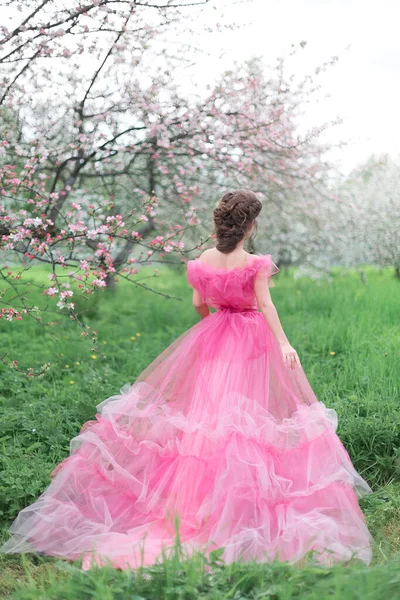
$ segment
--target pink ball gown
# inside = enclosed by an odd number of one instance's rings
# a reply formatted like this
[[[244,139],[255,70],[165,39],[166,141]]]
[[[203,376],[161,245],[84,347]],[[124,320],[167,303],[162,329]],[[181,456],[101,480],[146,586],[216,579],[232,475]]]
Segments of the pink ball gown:
[[[181,335],[144,370],[133,384],[126,384],[117,395],[108,398],[97,406],[96,420],[88,421],[71,441],[71,454],[53,470],[51,484],[34,503],[21,511],[11,527],[12,537],[1,547],[3,552],[34,551],[67,559],[83,559],[82,569],[88,569],[95,562],[125,568],[153,563],[175,541],[174,516],[179,516],[181,542],[188,554],[197,549],[209,551],[222,546],[224,561],[298,561],[310,551],[323,565],[355,558],[370,563],[372,539],[356,497],[372,491],[353,466],[349,456],[336,433],[337,413],[317,400],[302,368],[292,371],[284,365],[279,346],[255,301],[254,282],[256,277],[270,278],[278,270],[269,255],[251,256],[246,267],[230,269],[215,268],[197,259],[187,261],[188,282],[199,291],[204,301],[216,310]]]

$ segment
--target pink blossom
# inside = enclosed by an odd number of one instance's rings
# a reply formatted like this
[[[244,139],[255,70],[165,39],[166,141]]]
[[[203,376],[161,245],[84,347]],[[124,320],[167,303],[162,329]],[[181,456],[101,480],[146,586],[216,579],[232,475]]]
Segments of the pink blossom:
[[[53,296],[58,293],[58,292],[57,288],[53,287],[51,287],[46,290],[45,289],[45,293],[49,296]]]
[[[73,296],[73,292],[70,290],[65,290],[67,291],[62,291],[60,294],[60,300],[64,300],[68,297],[72,297]]]

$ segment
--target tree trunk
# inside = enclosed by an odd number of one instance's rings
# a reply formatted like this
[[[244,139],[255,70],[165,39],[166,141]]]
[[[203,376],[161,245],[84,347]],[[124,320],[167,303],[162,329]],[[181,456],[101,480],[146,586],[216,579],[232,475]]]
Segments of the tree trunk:
[[[134,240],[127,240],[114,260],[114,266],[117,270],[122,265],[128,260],[131,251],[135,244]],[[155,166],[154,161],[150,156],[147,162],[147,167],[149,178],[149,187],[148,192],[150,196],[155,194],[156,181],[155,174]],[[155,230],[155,224],[151,218],[141,230],[140,233],[143,238],[150,233]],[[108,274],[105,280],[107,289],[115,291],[116,287],[115,276],[114,274]],[[152,150],[156,151],[155,146]]]
[[[105,277],[106,289],[114,293],[116,290],[116,283],[115,278],[113,274],[107,274],[106,279]]]

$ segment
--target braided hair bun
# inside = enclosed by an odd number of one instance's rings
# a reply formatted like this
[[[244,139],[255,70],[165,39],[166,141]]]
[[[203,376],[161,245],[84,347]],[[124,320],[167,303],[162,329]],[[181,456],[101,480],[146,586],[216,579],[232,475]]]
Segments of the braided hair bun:
[[[239,241],[243,240],[252,223],[260,213],[262,206],[261,202],[253,191],[245,189],[240,189],[233,192],[226,192],[213,212],[214,222],[214,228],[217,239],[217,243],[216,248],[221,252],[228,253],[234,250]]]

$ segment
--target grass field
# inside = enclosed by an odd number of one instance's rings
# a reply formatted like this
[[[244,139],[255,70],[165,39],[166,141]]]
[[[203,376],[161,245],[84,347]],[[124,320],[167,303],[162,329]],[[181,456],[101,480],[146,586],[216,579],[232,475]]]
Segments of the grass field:
[[[400,285],[390,270],[380,271],[367,267],[363,281],[356,272],[336,270],[330,280],[318,283],[308,279],[295,280],[290,273],[280,273],[272,293],[287,335],[299,354],[306,373],[319,399],[339,413],[339,433],[357,469],[375,492],[360,501],[375,541],[373,564],[368,568],[358,565],[322,569],[311,565],[291,567],[282,563],[263,565],[252,564],[225,566],[215,555],[211,566],[201,554],[185,562],[177,553],[164,563],[136,575],[108,569],[84,573],[77,566],[50,558],[0,555],[0,596],[24,600],[47,598],[75,600],[86,599],[197,598],[218,599],[267,598],[282,600],[299,598],[384,599],[400,598],[400,331],[399,323]],[[183,272],[160,269],[161,276],[154,280],[154,287],[181,299],[169,299],[123,283],[115,293],[101,293],[96,304],[91,305],[88,322],[98,333],[105,360],[101,359],[80,336],[80,329],[67,318],[59,318],[60,326],[45,330],[30,319],[12,323],[0,321],[1,354],[7,351],[10,359],[18,358],[21,368],[52,363],[44,378],[27,379],[0,363],[1,390],[0,395],[0,513],[1,539],[6,539],[8,526],[19,510],[34,500],[49,483],[49,472],[69,453],[69,440],[78,433],[82,424],[96,414],[95,405],[119,391],[123,384],[133,381],[149,362],[198,319],[191,306],[191,295]],[[30,276],[32,281],[45,277],[45,272],[36,269]]]

